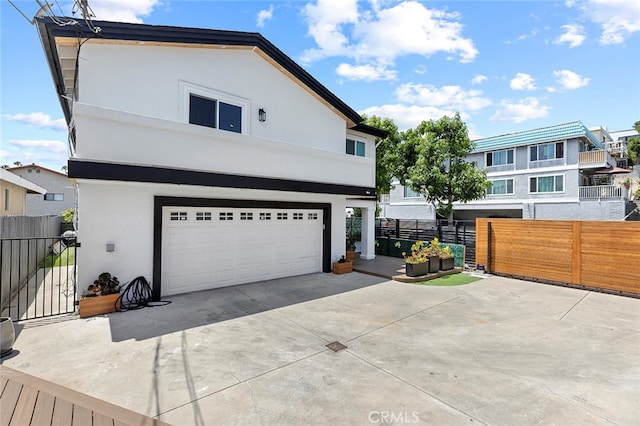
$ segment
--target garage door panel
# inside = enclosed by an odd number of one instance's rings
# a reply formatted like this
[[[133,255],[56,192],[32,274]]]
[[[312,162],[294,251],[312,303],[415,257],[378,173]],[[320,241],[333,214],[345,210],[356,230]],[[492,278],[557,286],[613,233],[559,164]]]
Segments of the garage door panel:
[[[182,207],[164,207],[163,213],[162,264],[162,294],[173,294],[316,272],[322,271],[322,210],[305,210]]]

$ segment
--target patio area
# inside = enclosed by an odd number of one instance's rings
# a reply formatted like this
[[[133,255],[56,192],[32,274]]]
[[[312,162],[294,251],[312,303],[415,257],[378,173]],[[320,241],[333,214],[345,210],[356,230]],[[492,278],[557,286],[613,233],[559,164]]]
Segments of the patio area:
[[[639,424],[640,412],[640,300],[492,276],[463,286],[435,287],[407,284],[355,272],[343,275],[315,274],[169,297],[172,304],[80,320],[74,316],[18,323],[14,354],[2,359],[2,365],[175,425],[238,424],[335,424],[402,423],[425,424]],[[347,347],[336,352],[328,347],[334,341]]]

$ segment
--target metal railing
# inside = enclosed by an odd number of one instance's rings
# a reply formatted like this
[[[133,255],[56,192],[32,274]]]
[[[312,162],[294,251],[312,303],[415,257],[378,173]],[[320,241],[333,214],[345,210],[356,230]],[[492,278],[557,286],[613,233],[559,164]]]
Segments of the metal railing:
[[[622,187],[617,186],[613,185],[599,185],[595,186],[579,186],[579,199],[601,199],[605,198],[618,199],[623,198],[623,194]]]
[[[77,246],[75,238],[43,237],[41,238],[9,238],[0,240],[0,308],[3,316],[10,317],[15,321],[39,318],[75,312],[76,292],[76,252]]]

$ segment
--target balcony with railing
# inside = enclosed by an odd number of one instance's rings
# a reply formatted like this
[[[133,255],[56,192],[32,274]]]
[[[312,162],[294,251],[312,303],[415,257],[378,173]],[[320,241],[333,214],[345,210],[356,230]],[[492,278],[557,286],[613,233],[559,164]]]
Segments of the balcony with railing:
[[[609,152],[605,150],[597,150],[591,151],[579,152],[579,166],[581,169],[590,168],[602,168],[610,166],[615,166],[616,162]]]
[[[628,196],[626,192],[623,187],[618,186],[614,185],[596,185],[592,186],[579,186],[579,199],[619,199],[624,198]]]

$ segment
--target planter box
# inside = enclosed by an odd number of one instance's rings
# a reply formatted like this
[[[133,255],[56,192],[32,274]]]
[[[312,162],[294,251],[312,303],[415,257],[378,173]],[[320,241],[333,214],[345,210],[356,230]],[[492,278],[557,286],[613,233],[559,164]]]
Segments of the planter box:
[[[440,260],[439,256],[429,256],[429,273],[435,273],[439,271],[440,265]]]
[[[429,272],[429,261],[424,263],[415,264],[407,263],[405,265],[405,274],[410,277],[414,277],[423,275],[427,275]]]
[[[454,269],[454,259],[455,258],[452,257],[448,258],[440,258],[440,269],[444,271]]]
[[[333,273],[336,274],[340,274],[349,273],[353,271],[353,262],[348,262],[347,262],[342,263],[336,262],[333,263]]]
[[[88,297],[80,299],[79,306],[79,314],[81,319],[82,318],[114,312],[120,309],[120,300],[118,300],[120,293],[94,297]]]
[[[347,261],[351,262],[355,262],[356,252],[351,250],[347,250],[346,253],[346,257]]]

